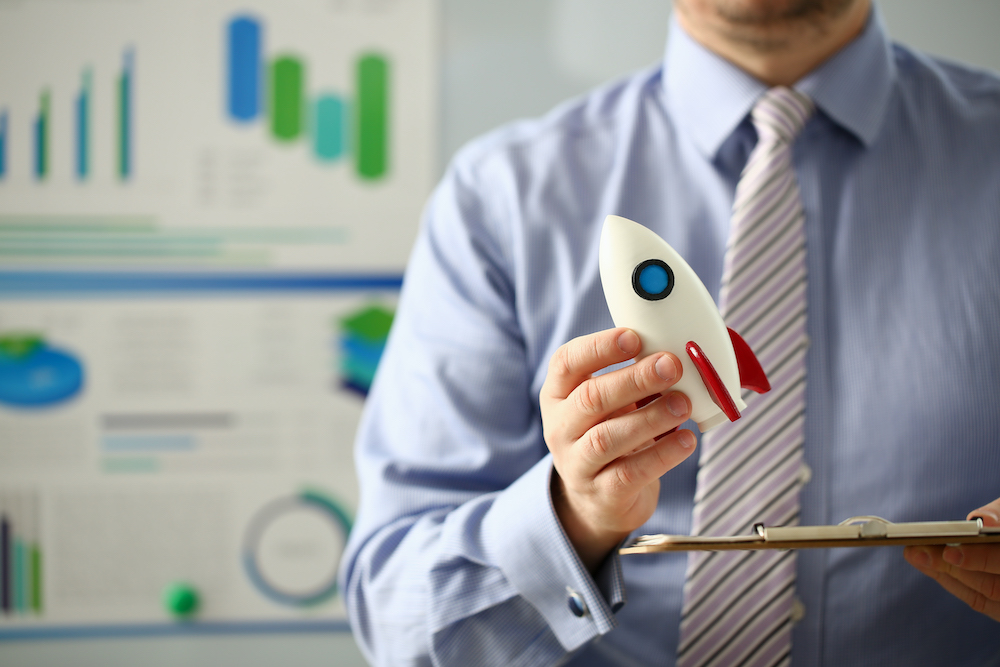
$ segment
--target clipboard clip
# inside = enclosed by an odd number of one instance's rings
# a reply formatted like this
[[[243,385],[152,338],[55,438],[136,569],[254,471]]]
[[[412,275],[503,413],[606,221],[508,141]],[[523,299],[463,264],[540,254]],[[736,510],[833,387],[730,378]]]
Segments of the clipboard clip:
[[[858,539],[870,539],[906,536],[914,536],[933,533],[939,535],[946,524],[957,534],[966,535],[978,535],[983,529],[983,520],[977,517],[971,521],[957,522],[925,522],[925,524],[896,524],[879,516],[871,515],[863,515],[847,518],[836,526],[858,526],[857,532],[844,533]],[[762,522],[753,525],[753,533],[766,540],[768,530]],[[896,530],[897,527],[905,527],[902,531]],[[930,532],[920,529],[930,527]],[[774,528],[770,528],[773,534]]]
[[[620,549],[620,554],[641,553],[663,551],[792,549],[815,548],[961,544],[966,543],[1000,543],[1000,528],[984,526],[983,520],[977,517],[971,520],[894,523],[878,516],[865,515],[852,517],[836,525],[804,526],[766,526],[761,523],[755,524],[749,535],[719,536],[646,535],[637,538]]]

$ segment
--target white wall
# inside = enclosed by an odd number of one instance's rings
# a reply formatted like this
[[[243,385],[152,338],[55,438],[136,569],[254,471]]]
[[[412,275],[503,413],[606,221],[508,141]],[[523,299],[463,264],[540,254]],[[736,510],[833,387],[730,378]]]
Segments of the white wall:
[[[664,0],[444,0],[442,159],[447,160],[465,141],[507,120],[541,114],[558,102],[602,82],[662,58],[672,1]],[[1000,71],[1000,41],[995,37],[1000,25],[1000,2],[992,0],[876,0],[892,38],[931,53]]]

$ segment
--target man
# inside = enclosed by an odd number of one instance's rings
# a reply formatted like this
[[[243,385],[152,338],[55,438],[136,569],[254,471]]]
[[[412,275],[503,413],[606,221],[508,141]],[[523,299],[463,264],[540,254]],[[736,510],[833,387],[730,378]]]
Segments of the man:
[[[878,514],[894,521],[958,519],[970,512],[1000,527],[1000,423],[994,403],[1000,392],[1000,189],[1000,83],[995,77],[940,63],[890,44],[868,0],[678,0],[663,65],[570,102],[539,121],[509,126],[465,148],[430,201],[408,272],[395,324],[357,441],[362,504],[341,572],[355,636],[377,664],[672,664],[678,654],[687,559],[680,554],[618,556],[615,549],[628,534],[691,532],[698,460],[693,432],[678,427],[689,416],[689,400],[671,389],[681,369],[675,356],[659,352],[627,365],[639,353],[640,339],[610,322],[596,263],[602,222],[611,213],[638,221],[660,234],[694,267],[713,295],[719,292],[736,185],[758,139],[750,111],[769,88],[785,85],[816,106],[790,148],[805,221],[808,303],[803,466],[798,521],[825,525],[856,515]],[[1000,664],[1000,551],[994,547],[907,550],[908,568],[899,549],[808,550],[797,553],[792,664]],[[636,402],[658,393],[663,397],[637,409]]]

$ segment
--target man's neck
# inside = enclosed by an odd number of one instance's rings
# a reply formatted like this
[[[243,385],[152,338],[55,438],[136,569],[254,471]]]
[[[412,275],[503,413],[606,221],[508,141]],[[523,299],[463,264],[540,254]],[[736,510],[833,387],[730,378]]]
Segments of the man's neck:
[[[687,33],[704,46],[770,86],[791,85],[819,66],[860,34],[864,27],[871,9],[870,0],[859,0],[841,14],[821,22],[802,22],[762,27],[733,24],[687,10],[682,2],[676,3],[678,20]]]

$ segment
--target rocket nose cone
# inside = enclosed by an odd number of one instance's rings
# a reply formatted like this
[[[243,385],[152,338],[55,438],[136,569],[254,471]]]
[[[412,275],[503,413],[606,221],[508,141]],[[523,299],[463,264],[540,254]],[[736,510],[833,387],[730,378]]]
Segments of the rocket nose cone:
[[[633,248],[641,244],[639,236],[644,228],[637,223],[622,217],[614,215],[608,215],[605,219],[600,240],[600,255],[606,262],[612,256],[620,255],[627,248]]]
[[[602,243],[608,243],[615,242],[629,235],[630,231],[637,227],[641,227],[637,223],[622,217],[614,215],[608,215],[605,219],[601,237]]]

